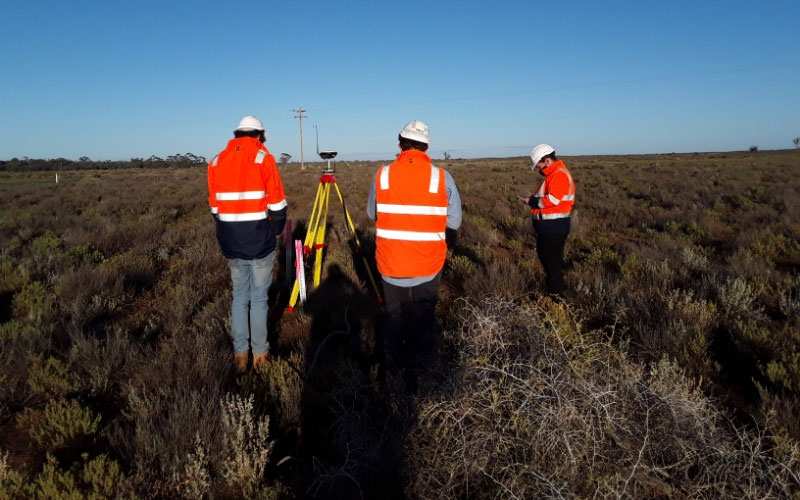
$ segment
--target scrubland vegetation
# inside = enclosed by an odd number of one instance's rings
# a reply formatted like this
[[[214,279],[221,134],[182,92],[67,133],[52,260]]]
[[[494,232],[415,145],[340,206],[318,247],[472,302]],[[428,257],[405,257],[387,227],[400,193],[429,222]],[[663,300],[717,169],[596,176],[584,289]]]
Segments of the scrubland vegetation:
[[[795,152],[565,158],[577,182],[577,202],[566,257],[567,300],[564,307],[541,296],[544,286],[529,217],[514,195],[532,193],[540,181],[523,159],[437,161],[453,174],[464,203],[464,223],[444,271],[438,312],[444,345],[414,390],[384,391],[379,381],[380,347],[375,335],[379,308],[359,258],[354,260],[338,200],[333,197],[323,280],[302,309],[284,313],[288,296],[282,252],[270,292],[271,362],[261,370],[235,377],[229,338],[230,277],[206,206],[205,168],[62,172],[57,186],[49,173],[0,173],[0,499],[120,498],[265,499],[300,498],[800,498],[800,156]],[[373,250],[374,229],[363,209],[376,164],[338,168],[337,177],[368,256]],[[303,238],[320,170],[302,172],[294,164],[282,169],[295,237]]]

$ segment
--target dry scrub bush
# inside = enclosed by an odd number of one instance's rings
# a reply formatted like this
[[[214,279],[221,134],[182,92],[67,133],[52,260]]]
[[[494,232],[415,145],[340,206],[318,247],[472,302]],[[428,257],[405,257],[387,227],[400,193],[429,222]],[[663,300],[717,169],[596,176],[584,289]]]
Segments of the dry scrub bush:
[[[190,500],[201,500],[207,496],[211,486],[211,480],[209,468],[209,458],[200,438],[198,434],[195,437],[195,448],[187,457],[182,471],[173,473],[173,482],[177,490],[181,497]]]
[[[486,219],[478,215],[470,215],[468,212],[464,217],[461,228],[459,230],[459,244],[474,246],[493,246],[498,244],[499,240],[497,233]]]
[[[81,392],[107,400],[113,400],[117,398],[123,382],[129,375],[127,371],[130,354],[136,352],[129,334],[118,327],[114,327],[102,341],[92,336],[81,333],[74,334],[71,338],[71,348],[69,356],[69,364],[75,376],[75,385]]]
[[[255,416],[253,405],[254,399],[252,395],[246,398],[232,394],[227,394],[221,403],[225,457],[222,461],[222,475],[227,483],[233,490],[247,495],[251,493],[256,484],[262,479],[273,445],[269,440],[269,416]]]
[[[738,278],[730,278],[724,283],[720,285],[717,291],[718,300],[724,313],[731,318],[753,317],[751,315],[760,313],[760,308],[756,307],[756,299],[757,293],[753,286],[743,279]]]
[[[49,452],[64,448],[80,448],[93,439],[99,428],[100,416],[95,414],[92,410],[83,406],[75,400],[56,399],[49,402],[40,416],[38,410],[27,409],[18,417],[19,427],[28,428],[30,437],[43,449]]]
[[[220,443],[208,443],[199,434],[195,434],[192,448],[179,462],[171,476],[171,485],[173,493],[178,494],[183,498],[190,499],[215,498],[214,492],[221,494],[223,498],[251,498],[263,476],[273,445],[269,440],[269,417],[256,415],[253,395],[245,397],[234,394],[226,394],[219,403],[220,428],[221,438]]]
[[[451,282],[458,283],[462,282],[474,273],[476,269],[476,265],[466,255],[457,255],[449,254],[446,262],[446,266],[444,272],[446,277],[450,279]]]
[[[53,309],[54,295],[42,282],[34,281],[26,284],[21,291],[14,295],[13,303],[14,315],[15,317],[24,319],[33,323],[42,323],[49,315]]]
[[[55,458],[49,455],[40,473],[30,476],[26,476],[11,470],[4,479],[0,474],[0,498],[7,500],[97,500],[106,499],[133,500],[137,499],[130,489],[118,463],[104,455],[89,460],[88,455],[83,455],[80,462],[76,462],[67,468],[62,468]]]
[[[0,325],[0,384],[0,423],[4,422],[11,414],[33,404],[42,402],[41,398],[35,396],[34,391],[28,381],[30,365],[29,358],[30,353],[48,352],[52,345],[51,333],[50,329],[37,324],[23,323],[13,320]]]
[[[28,367],[28,383],[33,393],[46,398],[63,397],[73,390],[77,382],[77,377],[69,371],[67,366],[63,362],[56,358],[50,357],[45,361],[44,356],[40,354],[36,355],[29,353],[27,357]]]
[[[480,297],[493,294],[509,299],[515,298],[525,294],[529,291],[525,273],[520,271],[518,264],[505,257],[499,257],[491,260],[483,267],[476,270],[463,278],[464,293],[471,297]]]
[[[295,352],[290,354],[287,359],[280,357],[276,357],[257,371],[257,375],[254,380],[253,391],[257,393],[262,391],[266,392],[264,399],[275,416],[279,427],[284,432],[296,431],[301,421],[302,404],[304,385],[303,381],[298,373],[292,366],[296,367],[303,366],[303,354]]]
[[[632,338],[647,359],[657,360],[664,354],[677,361],[683,366],[692,366],[696,374],[705,373],[711,368],[707,352],[712,340],[712,332],[717,314],[714,304],[697,298],[692,290],[688,291],[650,288],[646,291],[631,294],[626,297],[628,303],[624,317],[630,326]]]
[[[129,396],[129,408],[125,415],[128,425],[122,425],[127,422],[119,422],[109,434],[110,441],[122,456],[131,458],[137,489],[162,494],[176,490],[170,479],[177,470],[183,470],[186,459],[194,449],[195,438],[198,434],[209,450],[221,450],[219,403],[223,394],[217,387],[206,390],[169,390],[146,392],[131,392]]]
[[[800,489],[800,450],[796,443],[732,426],[677,365],[665,359],[653,365],[649,373],[593,332],[585,332],[572,322],[568,314],[544,299],[537,304],[519,304],[490,298],[482,304],[466,301],[460,329],[449,334],[458,348],[461,377],[451,379],[445,387],[420,402],[418,423],[411,432],[406,458],[409,468],[407,495],[422,498],[678,498],[790,498]]]
[[[129,349],[126,371],[132,377],[122,384],[121,391],[125,396],[123,413],[105,432],[114,450],[131,462],[138,488],[150,492],[173,491],[168,479],[194,449],[195,434],[199,436],[214,460],[220,455],[222,447],[220,431],[220,402],[226,392],[227,376],[231,370],[229,340],[220,336],[203,335],[191,329],[161,339],[157,348],[144,347]]]
[[[789,287],[781,293],[779,301],[779,309],[790,321],[800,319],[800,275],[794,276],[794,278]]]
[[[126,301],[126,295],[124,289],[124,277],[115,270],[105,266],[92,266],[87,264],[75,269],[68,270],[59,276],[56,286],[56,294],[60,299],[59,303],[61,316],[72,332],[80,332],[86,330],[97,330],[102,323],[118,314]]]

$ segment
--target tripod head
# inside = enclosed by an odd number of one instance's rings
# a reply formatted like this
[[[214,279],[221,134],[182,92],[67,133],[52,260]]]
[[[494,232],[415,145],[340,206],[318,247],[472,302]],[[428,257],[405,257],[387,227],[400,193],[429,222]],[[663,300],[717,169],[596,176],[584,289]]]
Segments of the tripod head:
[[[337,151],[322,151],[318,153],[322,159],[327,160],[327,165],[323,172],[324,173],[335,173],[335,168],[331,164],[331,160],[337,155]]]

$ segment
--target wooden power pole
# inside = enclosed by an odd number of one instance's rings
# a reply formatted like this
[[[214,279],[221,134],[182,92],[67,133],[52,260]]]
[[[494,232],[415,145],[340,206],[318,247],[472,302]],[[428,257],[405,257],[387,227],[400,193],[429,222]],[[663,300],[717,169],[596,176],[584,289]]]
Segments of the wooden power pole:
[[[300,136],[301,158],[301,170],[305,170],[304,163],[303,141],[302,124],[302,119],[304,118],[303,113],[307,111],[301,108],[297,109],[293,109],[292,112],[296,112],[298,114],[294,117],[299,119],[300,131]]]

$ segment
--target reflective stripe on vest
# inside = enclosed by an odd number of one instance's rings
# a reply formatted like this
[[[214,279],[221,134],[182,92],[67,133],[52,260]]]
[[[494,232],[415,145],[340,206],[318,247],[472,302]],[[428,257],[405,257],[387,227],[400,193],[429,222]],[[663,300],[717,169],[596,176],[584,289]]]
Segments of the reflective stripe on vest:
[[[567,176],[569,181],[569,193],[564,198],[564,200],[574,200],[575,192],[574,182],[572,177],[568,170],[561,168],[563,169],[559,169],[559,170],[564,172]]]
[[[565,218],[569,218],[571,214],[567,213],[552,213],[550,214],[532,214],[532,217],[537,220],[549,220]]]
[[[388,204],[378,203],[376,205],[378,213],[396,214],[415,215],[432,215],[447,216],[447,207],[424,206],[418,205],[410,205]]]
[[[287,207],[287,203],[286,199],[284,199],[277,203],[273,204],[268,204],[268,209],[272,211],[277,211]]]
[[[218,214],[219,221],[232,222],[253,221],[258,220],[262,220],[267,218],[267,214],[264,210],[264,212],[241,213],[235,214]]]
[[[444,241],[446,233],[444,232],[430,232],[410,231],[392,230],[377,228],[376,231],[376,237],[392,240],[411,241]]]
[[[551,194],[548,194],[547,197],[550,201],[552,204],[557,205],[560,203],[560,200],[556,197]],[[538,203],[538,208],[542,209],[546,208],[543,205],[543,198],[540,198],[539,202]]]
[[[266,152],[263,150],[259,150],[256,155],[255,162],[256,163],[263,163],[264,158],[266,157]]]
[[[429,193],[434,194],[438,192],[440,173],[440,169],[432,165],[431,168],[431,176],[429,186]]]
[[[227,201],[250,200],[257,200],[266,198],[266,191],[246,191],[244,192],[220,192],[216,193],[216,199],[220,201]]]
[[[385,190],[389,188],[389,166],[383,166],[381,171],[380,178],[380,189]]]

